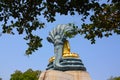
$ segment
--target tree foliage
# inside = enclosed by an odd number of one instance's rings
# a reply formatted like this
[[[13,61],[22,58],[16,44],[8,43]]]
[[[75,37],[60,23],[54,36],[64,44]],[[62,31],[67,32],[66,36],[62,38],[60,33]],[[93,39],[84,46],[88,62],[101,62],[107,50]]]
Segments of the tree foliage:
[[[74,15],[78,14],[83,16],[81,19],[83,22],[82,26],[78,32],[82,35],[84,35],[86,39],[91,40],[91,43],[95,43],[95,39],[96,37],[101,38],[105,36],[108,37],[114,33],[119,34],[120,34],[120,9],[120,1],[118,0],[108,0],[107,3],[99,3],[99,0],[34,0],[36,1],[30,0],[1,0],[0,3],[0,20],[2,23],[2,27],[3,31],[1,32],[11,34],[15,34],[13,30],[16,29],[19,34],[21,34],[25,33],[27,35],[23,38],[28,41],[28,50],[27,48],[26,53],[27,55],[31,54],[40,47],[42,47],[41,40],[42,42],[42,38],[39,37],[41,36],[35,35],[34,36],[33,31],[35,31],[38,29],[44,28],[45,23],[40,20],[39,17],[44,16],[44,17],[47,21],[52,23],[53,22],[57,19],[55,19],[56,14],[65,15]],[[88,19],[92,22],[88,24],[84,23],[85,20]],[[90,13],[92,12],[93,14]]]
[[[120,34],[120,17],[119,13],[120,15],[120,9],[119,11],[120,7],[120,1],[114,0],[113,0],[111,4],[104,4],[100,5],[99,3],[96,3],[96,6],[94,8],[94,13],[95,14],[91,15],[90,19],[91,23],[89,24],[83,24],[82,27],[81,34],[85,34],[85,38],[89,39],[88,40],[90,39],[92,43],[95,43],[95,37],[101,38],[105,36],[106,37],[108,37],[114,33],[119,34]]]
[[[107,80],[120,80],[120,76],[118,77],[112,77]]]
[[[34,71],[31,69],[26,70],[28,71],[22,72],[18,70],[16,70],[12,75],[11,73],[11,77],[10,80],[38,80],[39,76],[41,72],[41,71],[38,70]]]

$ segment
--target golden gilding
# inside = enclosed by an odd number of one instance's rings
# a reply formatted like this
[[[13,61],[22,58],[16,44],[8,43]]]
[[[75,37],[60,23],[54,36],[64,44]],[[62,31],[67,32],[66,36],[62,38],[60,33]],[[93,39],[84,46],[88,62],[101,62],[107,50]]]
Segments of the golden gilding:
[[[70,58],[68,57],[75,58],[79,58],[79,55],[75,53],[71,53],[70,50],[70,46],[68,40],[66,40],[65,42],[64,40],[63,48],[62,57],[65,58]],[[52,56],[49,60],[49,62],[53,62],[55,59],[54,55],[53,58]]]

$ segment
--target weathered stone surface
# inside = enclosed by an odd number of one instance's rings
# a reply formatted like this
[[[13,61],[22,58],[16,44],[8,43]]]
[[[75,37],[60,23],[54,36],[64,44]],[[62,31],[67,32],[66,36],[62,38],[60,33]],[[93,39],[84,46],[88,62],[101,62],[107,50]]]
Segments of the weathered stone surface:
[[[47,70],[47,71],[42,72],[39,78],[39,80],[91,80],[90,76],[88,75],[90,74],[85,71],[66,71],[62,72],[64,71],[51,70]]]

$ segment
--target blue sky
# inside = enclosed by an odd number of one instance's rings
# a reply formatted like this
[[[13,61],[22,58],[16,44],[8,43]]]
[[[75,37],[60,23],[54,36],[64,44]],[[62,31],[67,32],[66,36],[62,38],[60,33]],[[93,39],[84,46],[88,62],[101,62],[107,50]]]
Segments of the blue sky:
[[[4,78],[2,79],[4,80],[8,80],[10,79],[10,75],[16,70],[25,71],[30,68],[31,68],[34,70],[40,70],[44,71],[45,70],[48,63],[48,59],[52,56],[54,55],[53,45],[46,40],[46,38],[51,30],[59,24],[75,23],[76,25],[80,26],[81,24],[80,16],[77,15],[73,16],[61,16],[57,15],[56,19],[58,20],[53,23],[47,23],[46,21],[46,26],[44,29],[38,30],[35,32],[33,32],[37,35],[41,36],[43,39],[42,44],[43,42],[43,47],[31,55],[29,57],[24,54],[26,47],[27,49],[26,41],[22,38],[26,35],[21,35],[15,34],[17,35],[11,35],[3,34],[0,38],[0,77]],[[114,76],[120,76],[120,53],[120,35],[115,35],[114,33],[114,35],[108,38],[97,39],[96,44],[91,45],[89,40],[84,39],[84,37],[80,35],[78,35],[71,39],[69,39],[71,47],[71,52],[73,52],[78,53],[89,73],[92,79],[93,80],[107,80],[109,77]],[[45,19],[41,18],[39,19],[43,19],[43,20]]]

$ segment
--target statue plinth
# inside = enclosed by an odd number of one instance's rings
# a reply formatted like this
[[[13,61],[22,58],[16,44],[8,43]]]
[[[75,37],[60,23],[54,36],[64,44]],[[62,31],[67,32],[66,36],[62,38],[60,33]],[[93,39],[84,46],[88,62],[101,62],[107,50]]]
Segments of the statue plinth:
[[[71,57],[67,58],[63,58],[60,60],[60,64],[65,67],[61,68],[54,68],[53,63],[54,62],[50,62],[47,67],[46,70],[56,70],[63,71],[76,70],[86,71],[86,68],[84,66],[84,64],[83,64],[81,59],[77,58],[74,58]],[[73,67],[73,65],[74,65],[74,66]]]
[[[39,80],[91,80],[91,79],[88,72],[79,70],[78,71],[74,70],[76,71],[62,71],[52,70],[48,70],[43,72],[42,72],[39,78]]]

